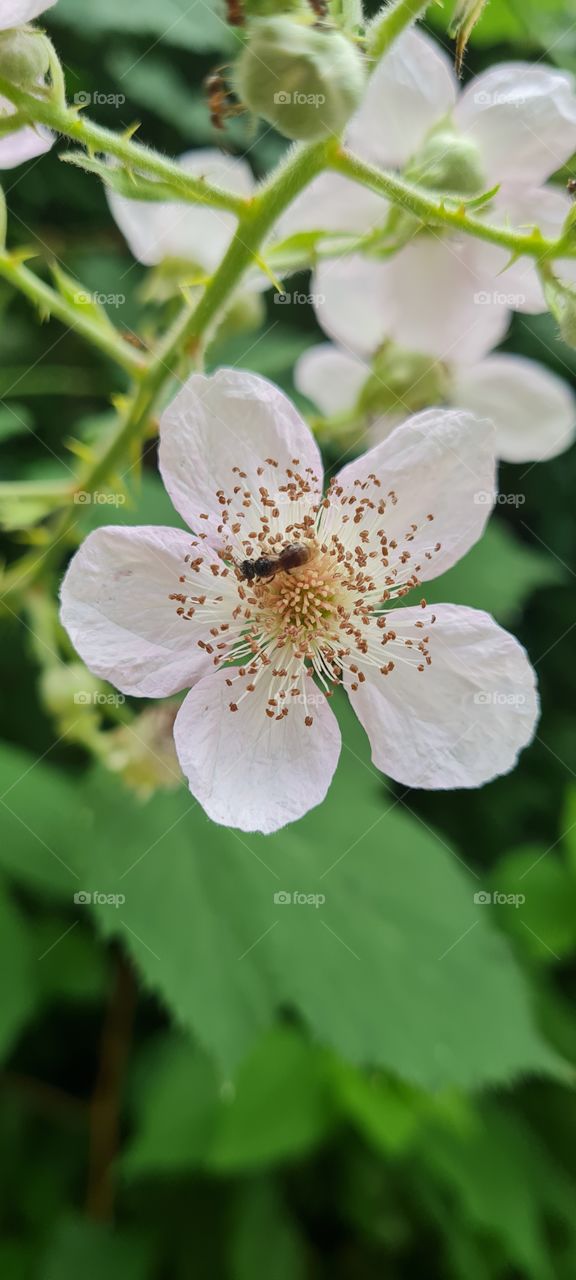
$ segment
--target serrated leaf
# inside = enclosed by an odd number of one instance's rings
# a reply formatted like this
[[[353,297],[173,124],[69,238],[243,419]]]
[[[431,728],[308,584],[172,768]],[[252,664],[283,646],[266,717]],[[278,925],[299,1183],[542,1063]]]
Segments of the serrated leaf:
[[[154,1047],[141,1071],[137,1099],[135,1133],[121,1160],[121,1171],[128,1179],[152,1174],[156,1177],[192,1169],[202,1164],[213,1135],[217,1111],[220,1105],[218,1078],[209,1059],[185,1041],[171,1038]]]
[[[33,980],[32,953],[29,934],[17,908],[10,899],[3,880],[0,884],[0,1056],[3,1061],[11,1049],[16,1038],[34,1008],[36,996]]]
[[[152,1280],[148,1243],[132,1232],[118,1231],[83,1218],[70,1218],[60,1223],[48,1248],[42,1271],[42,1280],[102,1280]]]
[[[87,836],[93,816],[79,795],[77,786],[60,772],[11,745],[1,744],[0,752],[0,867],[24,885],[71,900],[80,883],[76,867],[80,846]]]

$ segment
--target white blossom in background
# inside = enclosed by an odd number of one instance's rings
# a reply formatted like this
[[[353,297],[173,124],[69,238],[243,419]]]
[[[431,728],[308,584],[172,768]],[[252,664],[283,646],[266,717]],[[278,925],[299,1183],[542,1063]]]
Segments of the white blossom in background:
[[[321,343],[307,350],[298,360],[294,373],[295,385],[327,417],[357,413],[359,425],[364,419],[370,427],[370,440],[378,440],[389,434],[420,391],[428,404],[439,403],[450,404],[492,420],[496,429],[496,451],[499,458],[511,462],[544,461],[564,451],[572,442],[576,433],[576,398],[570,386],[561,378],[535,361],[516,354],[494,353],[475,363],[457,362],[458,349],[453,350],[454,359],[437,364],[433,359],[411,358],[410,353],[390,351],[390,369],[406,367],[406,387],[398,392],[400,404],[386,409],[378,407],[378,402],[389,399],[390,386],[377,360],[375,367],[353,353],[328,343]]]
[[[375,766],[405,785],[428,788],[475,787],[509,770],[532,736],[539,711],[534,674],[522,646],[483,612],[447,604],[427,607],[419,584],[448,570],[482,535],[495,485],[493,424],[457,410],[434,410],[412,417],[375,448],[344,468],[323,494],[322,465],[316,442],[288,399],[270,382],[251,374],[224,369],[210,377],[192,375],[161,419],[160,467],[169,496],[193,533],[162,527],[105,527],[92,532],[73,558],[62,586],[62,621],[88,668],[127,694],[160,698],[190,688],[175,721],[175,748],[192,792],[213,820],[249,831],[273,832],[324,800],[342,748],[340,730],[328,700],[335,683],[342,683],[369,738]],[[264,578],[251,577],[244,565],[298,546],[300,565]],[[396,607],[412,587],[418,592],[414,606]]]
[[[55,136],[43,126],[38,125],[33,127],[25,127],[4,136],[0,135],[0,169],[10,169],[39,156],[50,150]],[[57,0],[0,0],[0,33],[23,25],[38,17],[55,4]],[[12,103],[0,95],[0,120],[14,113],[15,109]]]
[[[398,169],[424,186],[469,194],[489,190],[499,182],[499,191],[482,215],[494,222],[530,227],[538,223],[545,234],[557,235],[571,204],[565,192],[541,185],[576,151],[576,97],[571,75],[542,64],[508,63],[495,66],[472,80],[461,93],[449,59],[433,40],[413,29],[403,34],[374,70],[361,107],[347,129],[346,142],[352,152],[377,167]],[[367,355],[391,334],[400,345],[409,347],[417,335],[417,349],[450,360],[458,346],[458,358],[478,361],[503,337],[512,310],[535,313],[546,309],[536,270],[530,259],[522,259],[505,271],[510,255],[497,247],[439,229],[421,231],[389,259],[356,255],[322,263],[316,272],[312,291],[323,299],[318,319],[332,338]],[[321,175],[287,212],[281,230],[286,235],[307,228],[364,233],[385,223],[389,207],[383,199],[338,175]],[[566,262],[560,272],[569,279],[575,266]]]
[[[237,219],[233,214],[206,206],[176,201],[155,202],[129,199],[108,188],[107,195],[112,214],[134,257],[145,266],[157,266],[164,262],[189,263],[209,274],[215,270],[228,248],[237,224]],[[241,196],[250,197],[255,185],[250,167],[245,160],[223,154],[220,150],[207,148],[184,153],[178,161],[185,172]]]

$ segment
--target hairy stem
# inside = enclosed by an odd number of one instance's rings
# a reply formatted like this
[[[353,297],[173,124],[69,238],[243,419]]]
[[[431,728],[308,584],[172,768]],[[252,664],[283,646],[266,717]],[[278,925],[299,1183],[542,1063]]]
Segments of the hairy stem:
[[[370,57],[378,62],[387,51],[396,38],[429,7],[430,0],[395,0],[394,4],[385,4],[369,27],[367,42],[367,50]]]

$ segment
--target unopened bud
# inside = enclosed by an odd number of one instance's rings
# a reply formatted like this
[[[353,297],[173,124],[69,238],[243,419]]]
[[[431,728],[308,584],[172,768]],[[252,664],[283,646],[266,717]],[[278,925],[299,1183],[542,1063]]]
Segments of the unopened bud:
[[[98,696],[102,696],[106,686],[81,663],[74,662],[69,664],[61,664],[46,668],[42,673],[40,680],[40,693],[42,702],[48,711],[57,718],[64,719],[76,718],[87,707],[93,707]]]
[[[14,85],[24,88],[35,87],[44,81],[50,68],[51,45],[41,32],[32,27],[23,27],[0,32],[0,74]]]
[[[362,391],[359,400],[359,408],[366,417],[373,420],[380,415],[398,412],[405,415],[416,412],[431,405],[440,404],[446,401],[449,387],[449,377],[445,366],[430,357],[407,351],[389,341],[374,359],[373,370]]]
[[[465,195],[472,195],[480,193],[485,185],[485,179],[482,169],[480,152],[473,140],[458,134],[449,129],[442,129],[431,134],[409,164],[405,176],[411,181],[428,189]]]
[[[290,139],[311,141],[341,131],[359,104],[365,83],[364,65],[358,49],[338,30],[328,27],[315,27],[310,21],[294,17],[283,17],[255,19],[251,23],[248,42],[236,66],[236,86],[239,97],[255,113],[277,128],[279,132]]]
[[[133,727],[122,726],[107,733],[104,759],[109,769],[121,776],[125,784],[143,800],[147,800],[158,790],[174,790],[182,784],[182,776],[174,744],[173,729],[179,703],[168,702],[163,704],[147,708],[139,715]]]

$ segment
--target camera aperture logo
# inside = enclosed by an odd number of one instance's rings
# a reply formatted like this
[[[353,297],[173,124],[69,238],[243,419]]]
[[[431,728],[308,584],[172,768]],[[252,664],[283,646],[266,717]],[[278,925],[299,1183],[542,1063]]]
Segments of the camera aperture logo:
[[[97,891],[79,891],[74,894],[74,905],[93,905],[102,906],[104,905],[113,906],[117,909],[121,906],[125,904],[126,899],[124,894],[108,894]]]
[[[307,905],[313,906],[317,909],[321,906],[325,904],[326,898],[324,894],[317,894],[313,893],[309,894],[297,891],[292,892],[286,891],[279,891],[273,894],[273,900],[275,905],[296,905],[300,906]]]
[[[524,904],[526,900],[526,896],[522,893],[516,894],[512,893],[508,894],[497,891],[490,892],[482,890],[474,893],[473,900],[476,905],[486,905],[490,904],[499,905],[509,905],[513,906],[517,909]]]

